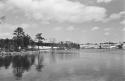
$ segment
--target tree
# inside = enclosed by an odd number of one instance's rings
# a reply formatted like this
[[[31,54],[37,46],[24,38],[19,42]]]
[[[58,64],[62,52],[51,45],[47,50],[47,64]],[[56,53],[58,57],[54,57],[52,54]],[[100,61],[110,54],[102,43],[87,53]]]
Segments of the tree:
[[[35,44],[34,40],[30,40],[30,45],[32,50],[34,50]]]
[[[120,44],[118,45],[117,46],[118,49],[123,49],[123,44]]]
[[[46,39],[42,37],[42,33],[39,33],[37,34],[36,35],[37,42],[38,48],[39,51],[39,46],[44,42],[42,41]]]
[[[53,51],[53,47],[55,46],[56,39],[54,38],[50,38],[51,48]]]
[[[20,46],[21,48],[25,45],[23,45],[23,39],[25,36],[25,34],[22,27],[18,27],[14,32],[13,35],[15,36],[13,38],[15,42],[15,45],[17,49],[18,51]]]
[[[24,35],[23,38],[23,48],[27,49],[28,48],[28,44],[29,46],[32,40],[31,37],[27,34],[28,35]]]
[[[23,37],[25,34],[22,27],[18,27],[14,32],[13,35],[14,33],[15,37]]]

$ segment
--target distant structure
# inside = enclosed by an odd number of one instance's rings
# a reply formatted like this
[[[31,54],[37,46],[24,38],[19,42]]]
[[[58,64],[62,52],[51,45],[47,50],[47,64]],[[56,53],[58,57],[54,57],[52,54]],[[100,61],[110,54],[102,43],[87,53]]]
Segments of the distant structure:
[[[80,44],[80,48],[82,48],[85,49],[83,48],[88,49],[99,48],[99,46],[96,42],[95,44],[91,43],[86,43],[88,44]]]
[[[100,43],[99,46],[100,49],[105,48],[117,48],[117,43],[110,42],[106,42],[104,43]]]
[[[125,49],[125,42],[121,43],[107,42],[103,42],[105,43],[97,43],[99,44],[95,43],[95,44],[92,43],[80,44],[80,48],[85,49],[111,49],[115,48],[120,49]]]

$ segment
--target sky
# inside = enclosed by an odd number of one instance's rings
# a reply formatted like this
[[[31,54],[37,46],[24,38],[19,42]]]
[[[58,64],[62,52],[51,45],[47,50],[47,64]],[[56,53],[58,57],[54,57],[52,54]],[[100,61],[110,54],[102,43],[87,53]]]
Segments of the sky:
[[[56,39],[56,41],[71,41],[81,43],[85,43],[89,42],[96,43],[108,41],[118,42],[121,41],[125,41],[125,1],[123,0],[0,0],[0,38],[11,38],[13,34],[13,31],[18,27],[23,27],[25,32],[29,34],[30,36],[34,38],[34,36],[38,33],[43,33],[43,35],[47,40]]]

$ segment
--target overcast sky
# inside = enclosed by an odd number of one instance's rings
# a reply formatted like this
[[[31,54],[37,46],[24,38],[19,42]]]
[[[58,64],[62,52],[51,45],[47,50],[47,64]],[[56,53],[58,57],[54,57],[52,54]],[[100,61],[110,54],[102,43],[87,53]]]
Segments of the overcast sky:
[[[0,0],[0,17],[5,16],[7,17],[4,19],[1,18],[0,31],[0,38],[2,38],[11,37],[13,32],[16,28],[17,27],[23,27],[25,32],[29,33],[32,37],[37,33],[42,32],[44,37],[48,39],[53,38],[57,38],[55,39],[60,41],[60,40],[64,41],[68,40],[76,42],[84,43],[89,42],[95,42],[112,41],[116,42],[125,40],[125,1],[123,0]]]

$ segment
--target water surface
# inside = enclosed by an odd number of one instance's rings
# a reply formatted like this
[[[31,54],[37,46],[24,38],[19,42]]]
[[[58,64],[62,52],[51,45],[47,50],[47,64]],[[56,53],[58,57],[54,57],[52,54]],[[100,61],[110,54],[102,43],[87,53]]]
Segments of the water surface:
[[[62,50],[49,51],[44,51],[40,52],[40,54],[37,52],[28,53],[23,55],[7,56],[0,56],[0,81],[19,81],[17,80],[26,81],[125,81],[125,50],[121,50],[111,49],[113,50],[107,49],[85,49],[83,50],[70,50],[66,51]]]

